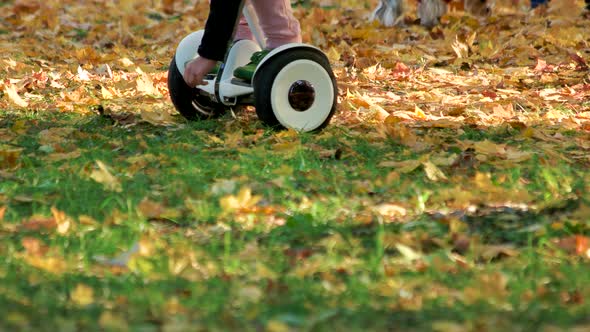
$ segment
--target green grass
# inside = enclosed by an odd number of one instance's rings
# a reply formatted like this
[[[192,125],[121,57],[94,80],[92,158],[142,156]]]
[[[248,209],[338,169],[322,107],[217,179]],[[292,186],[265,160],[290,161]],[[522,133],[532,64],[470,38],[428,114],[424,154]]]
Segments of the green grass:
[[[513,167],[499,167],[498,163],[484,162],[466,172],[440,167],[452,181],[432,182],[421,168],[391,177],[392,169],[379,167],[384,155],[393,153],[396,160],[418,159],[428,152],[414,152],[390,140],[375,141],[332,125],[319,135],[297,135],[268,131],[254,121],[246,124],[227,118],[186,124],[169,129],[141,123],[126,128],[98,116],[37,113],[22,114],[4,111],[0,114],[0,127],[12,130],[24,123],[24,130],[9,146],[22,148],[16,167],[3,170],[0,186],[0,206],[8,207],[0,232],[0,259],[2,329],[33,330],[114,330],[152,331],[173,329],[188,330],[281,330],[285,328],[304,331],[363,330],[423,331],[462,326],[467,330],[506,331],[535,331],[547,326],[568,327],[589,325],[588,284],[590,280],[586,258],[561,251],[553,240],[575,234],[588,234],[586,190],[589,179],[584,164],[545,161],[542,153]],[[464,128],[463,140],[503,142],[527,150],[537,147],[535,140],[517,140],[518,132]],[[20,227],[34,215],[51,216],[51,206],[65,212],[74,220],[67,234]],[[40,132],[75,129],[51,148],[82,152],[79,158],[55,162],[45,160],[53,153],[41,149]],[[248,187],[261,200],[241,210],[224,210],[219,200]],[[96,159],[105,163],[121,183],[121,192],[109,190],[88,176],[96,167]],[[394,203],[406,208],[408,214],[392,222],[372,210],[381,203]],[[105,265],[99,257],[113,258],[139,242],[142,250],[122,267]],[[476,214],[453,206],[459,188],[480,198],[473,201],[481,206]],[[147,219],[139,207],[145,199],[159,203],[164,211]],[[503,193],[509,201],[529,207],[486,207],[487,200]],[[510,245],[518,255],[484,254],[490,245]],[[46,251],[38,255],[23,246],[31,239],[38,239]],[[478,189],[474,180],[481,172],[490,174],[489,183]],[[471,244],[462,250],[453,242],[458,234],[470,239]],[[93,290],[86,303],[80,303],[79,287]],[[321,151],[342,149],[340,158],[322,156]],[[227,125],[244,134],[233,144]],[[521,202],[509,193],[528,193]],[[399,244],[411,249],[416,257],[407,256]],[[457,262],[457,249],[465,263]],[[444,136],[444,129],[430,132]],[[94,222],[81,222],[88,215]]]

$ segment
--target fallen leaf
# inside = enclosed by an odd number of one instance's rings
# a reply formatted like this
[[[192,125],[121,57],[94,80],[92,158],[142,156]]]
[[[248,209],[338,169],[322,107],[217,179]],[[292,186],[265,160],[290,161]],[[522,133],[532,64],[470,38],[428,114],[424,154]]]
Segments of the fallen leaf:
[[[590,238],[586,236],[580,235],[571,235],[573,236],[564,237],[556,240],[557,247],[563,250],[569,254],[581,256],[585,256],[590,259]]]
[[[403,207],[399,205],[395,204],[387,203],[383,203],[385,204],[380,204],[374,207],[373,210],[380,215],[384,217],[391,218],[403,217],[407,215],[407,210]]]
[[[478,256],[484,260],[488,261],[499,258],[506,257],[514,257],[519,255],[519,251],[513,245],[509,244],[500,244],[498,245],[486,245],[478,246],[476,251],[478,252]]]
[[[82,307],[86,306],[94,302],[94,292],[93,288],[83,284],[77,284],[76,288],[71,292],[70,296],[70,300],[75,304]]]
[[[119,61],[122,65],[126,67],[131,67],[129,66],[135,65],[133,64],[135,63],[128,58],[127,57],[119,59]]]
[[[139,203],[137,209],[138,207],[139,212],[147,219],[158,218],[164,213],[165,209],[164,205],[161,203],[152,201],[146,198]]]
[[[154,82],[148,74],[141,72],[140,76],[137,78],[136,83],[137,87],[137,91],[148,95],[160,95],[158,89],[154,86]]]
[[[220,205],[222,209],[225,213],[232,212],[242,209],[246,209],[254,206],[260,201],[261,197],[253,195],[252,196],[251,189],[246,187],[241,189],[237,195],[228,195],[220,199]]]
[[[21,240],[21,244],[25,250],[26,251],[27,255],[36,256],[41,256],[45,254],[47,252],[48,248],[40,239],[32,237],[23,237]]]
[[[27,101],[23,100],[19,95],[17,91],[15,86],[12,84],[10,84],[5,86],[4,90],[7,94],[10,100],[18,106],[22,107],[26,107],[29,105]]]
[[[82,81],[90,81],[90,73],[86,70],[84,69],[80,66],[78,66],[77,72],[79,80]]]
[[[75,151],[67,152],[51,153],[44,157],[42,159],[48,162],[58,162],[66,160],[70,160],[79,158],[81,155],[81,151],[79,150],[73,150]]]
[[[98,169],[93,170],[90,175],[90,178],[99,183],[103,185],[108,190],[117,192],[121,192],[122,188],[121,184],[117,178],[111,173],[106,165],[102,161],[98,160],[96,162]]]
[[[65,272],[66,266],[65,262],[63,257],[59,257],[40,255],[27,255],[23,258],[28,264],[36,268],[55,274],[61,274]]]
[[[411,261],[419,259],[423,256],[419,253],[413,249],[403,244],[399,243],[398,243],[396,244],[395,245],[396,249],[401,253],[403,257],[409,261]]]
[[[455,40],[451,45],[458,59],[464,58],[468,58],[469,54],[469,47],[466,43],[462,42],[458,39],[458,36],[456,36]]]
[[[384,161],[379,163],[378,166],[380,167],[395,168],[396,171],[400,173],[409,173],[413,171],[421,165],[423,163],[419,160],[411,159],[410,160],[400,161]]]
[[[13,11],[15,14],[22,15],[24,14],[29,13],[35,12],[40,9],[42,3],[38,0],[16,0],[14,3],[13,7]]]
[[[57,227],[57,222],[52,218],[43,216],[33,215],[27,220],[23,222],[19,225],[19,230],[29,231],[52,230]]]
[[[446,176],[435,164],[430,161],[424,161],[426,162],[422,162],[423,167],[427,177],[432,181],[448,180]]]
[[[73,222],[71,218],[64,213],[66,212],[60,211],[54,207],[52,207],[51,210],[53,216],[56,224],[57,224],[57,230],[59,234],[65,234],[69,231],[71,226]]]
[[[545,60],[538,58],[537,57],[537,61],[535,66],[533,70],[538,72],[542,72],[547,70],[548,68],[548,66]]]
[[[175,124],[176,120],[172,116],[171,114],[166,111],[162,111],[146,110],[145,109],[141,111],[141,119],[144,121],[156,126],[167,126]]]
[[[1,223],[4,219],[5,213],[7,211],[7,207],[6,206],[2,206],[1,208],[0,206],[0,221]]]
[[[584,71],[588,70],[588,66],[586,62],[579,54],[571,52],[567,53],[570,57],[577,65],[576,69],[580,71]]]
[[[504,156],[506,153],[506,144],[497,144],[489,140],[482,140],[484,141],[474,142],[473,146],[477,154],[482,154],[492,156]]]

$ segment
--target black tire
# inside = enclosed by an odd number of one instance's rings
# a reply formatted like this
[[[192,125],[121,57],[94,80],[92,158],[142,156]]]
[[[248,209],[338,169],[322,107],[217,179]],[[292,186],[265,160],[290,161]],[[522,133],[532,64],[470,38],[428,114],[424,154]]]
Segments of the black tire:
[[[176,64],[175,58],[174,56],[169,66],[168,77],[168,86],[170,97],[176,109],[181,115],[190,120],[199,120],[217,117],[225,111],[224,105],[213,101],[207,96],[199,94],[199,90],[195,88],[192,88],[187,85]]]
[[[292,127],[305,131],[318,131],[326,127],[337,108],[337,84],[328,60],[324,54],[317,50],[305,48],[288,49],[283,53],[275,55],[262,64],[255,76],[253,82],[256,112],[260,120],[266,125],[276,128]],[[298,72],[286,66],[296,62],[301,63],[302,59],[310,61],[304,61],[313,71],[322,72],[320,81],[321,89],[312,85],[314,96],[316,91],[332,92],[327,94],[332,94],[330,101],[325,99],[320,104],[324,106],[319,109],[320,114],[310,114],[319,111],[317,107],[310,107],[309,109],[296,111],[289,100],[287,104],[282,103],[283,110],[273,110],[273,88],[278,84],[293,87],[298,81],[308,81],[309,71]],[[293,126],[284,119],[280,120],[281,112],[288,112],[292,118],[299,118],[296,122],[304,121],[306,117],[319,116],[313,120],[314,124],[309,128],[297,128],[299,125]],[[275,93],[275,99],[280,98],[290,99],[286,93]],[[292,71],[288,80],[284,80],[283,70]],[[314,106],[316,98],[330,98],[321,95],[314,97]],[[281,82],[277,82],[276,78],[281,73]],[[320,65],[315,67],[311,62]],[[285,88],[280,91],[284,92]]]

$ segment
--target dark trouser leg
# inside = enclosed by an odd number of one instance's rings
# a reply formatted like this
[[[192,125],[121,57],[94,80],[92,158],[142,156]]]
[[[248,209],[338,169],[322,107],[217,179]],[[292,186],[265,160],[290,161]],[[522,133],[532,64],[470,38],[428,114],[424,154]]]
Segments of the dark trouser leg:
[[[540,5],[545,4],[549,1],[547,0],[531,0],[531,8],[535,8],[539,6]],[[590,0],[585,0],[587,1],[587,5],[590,1]]]

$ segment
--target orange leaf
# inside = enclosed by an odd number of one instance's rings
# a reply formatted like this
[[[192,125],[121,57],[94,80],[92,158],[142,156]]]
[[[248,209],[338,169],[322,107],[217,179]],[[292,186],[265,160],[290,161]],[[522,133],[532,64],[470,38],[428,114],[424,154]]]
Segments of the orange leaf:
[[[53,218],[40,216],[32,216],[30,219],[24,222],[20,225],[20,229],[23,230],[30,231],[49,230],[53,229],[57,227],[57,223]]]
[[[26,237],[22,238],[21,243],[25,250],[28,255],[35,256],[41,256],[45,254],[47,252],[48,248],[42,242],[42,241],[36,238],[30,237]]]
[[[589,251],[589,238],[585,236],[577,235],[575,236],[576,250],[576,254],[581,255],[588,255]]]
[[[586,256],[590,258],[590,240],[587,236],[579,235],[570,236],[558,239],[556,242],[557,247],[565,251],[566,253],[574,255],[579,255]]]

